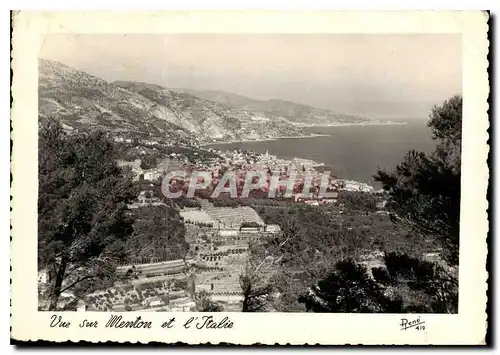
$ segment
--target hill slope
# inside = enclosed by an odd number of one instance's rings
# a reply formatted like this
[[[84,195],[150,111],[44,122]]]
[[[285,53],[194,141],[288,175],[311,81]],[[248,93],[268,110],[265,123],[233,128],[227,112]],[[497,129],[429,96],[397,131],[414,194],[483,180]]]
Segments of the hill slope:
[[[282,136],[295,136],[303,134],[300,128],[294,126],[282,117],[257,114],[253,112],[232,107],[216,102],[202,99],[188,94],[171,91],[154,84],[135,82],[118,82],[112,83],[59,63],[47,60],[39,60],[39,115],[41,119],[51,116],[58,118],[67,126],[74,128],[87,129],[99,128],[130,136],[150,136],[180,142],[227,140],[261,139]]]
[[[262,114],[279,116],[283,117],[296,126],[323,126],[343,124],[352,124],[370,122],[369,119],[353,115],[341,114],[336,113],[330,110],[317,108],[305,105],[287,101],[274,99],[268,100],[259,100],[227,92],[215,90],[172,89],[173,90],[186,93],[207,100],[215,101],[236,108]]]
[[[161,88],[153,88],[150,84],[123,82],[114,82],[118,86],[128,88],[155,103],[160,107],[165,107],[179,118],[179,123],[205,140],[233,140],[260,139],[284,136],[296,136],[304,134],[300,128],[296,127],[282,117],[274,115],[265,115],[242,109],[233,107],[217,102],[203,99],[189,94]]]
[[[39,115],[41,119],[51,116],[60,120],[67,126],[80,129],[90,129],[99,128],[130,136],[144,136],[163,137],[175,139],[192,139],[190,132],[177,121],[174,114],[156,106],[153,102],[138,94],[112,84],[104,80],[56,62],[45,60],[39,60]],[[157,111],[162,111],[163,115],[159,115]]]

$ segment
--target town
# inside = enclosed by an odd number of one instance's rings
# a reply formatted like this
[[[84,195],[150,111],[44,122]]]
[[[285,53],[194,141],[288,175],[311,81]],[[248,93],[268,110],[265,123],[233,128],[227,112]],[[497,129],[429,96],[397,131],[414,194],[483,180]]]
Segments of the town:
[[[189,146],[171,153],[171,146],[156,140],[146,140],[115,137],[115,142],[131,161],[121,160],[117,162],[119,166],[132,172],[134,181],[141,187],[136,201],[129,206],[130,210],[144,210],[175,205],[184,227],[184,241],[188,247],[182,258],[174,259],[165,253],[151,257],[131,257],[126,261],[120,262],[116,272],[119,277],[111,286],[98,290],[78,300],[71,292],[61,293],[60,306],[74,307],[78,310],[95,311],[193,311],[199,309],[197,299],[202,295],[226,311],[240,311],[243,299],[240,278],[248,264],[250,245],[257,245],[281,233],[280,225],[265,223],[252,206],[239,204],[246,180],[245,171],[261,171],[265,180],[251,191],[247,191],[246,199],[267,200],[265,194],[269,192],[272,171],[277,173],[282,185],[276,185],[277,197],[282,204],[302,204],[313,206],[336,204],[339,191],[355,191],[376,194],[375,190],[367,184],[342,180],[329,176],[326,181],[328,193],[325,198],[319,193],[325,180],[316,169],[324,164],[307,159],[295,158],[290,160],[277,157],[267,152],[263,154],[238,150],[227,151]],[[171,171],[181,169],[193,171],[199,170],[210,174],[210,184],[198,184],[187,204],[185,196],[189,189],[182,179],[172,179],[168,187],[179,184],[183,195],[180,200],[170,199],[163,195],[160,186],[164,177]],[[214,200],[212,194],[223,173],[232,170],[237,170],[235,183],[240,199],[232,200],[230,194],[224,192]],[[44,306],[45,286],[49,283],[47,270],[39,270],[39,288],[42,310]],[[303,194],[305,178],[311,182],[311,193]],[[293,181],[288,187],[286,181],[292,176]],[[157,159],[162,154],[167,156],[163,159]],[[168,238],[167,231],[163,237]]]

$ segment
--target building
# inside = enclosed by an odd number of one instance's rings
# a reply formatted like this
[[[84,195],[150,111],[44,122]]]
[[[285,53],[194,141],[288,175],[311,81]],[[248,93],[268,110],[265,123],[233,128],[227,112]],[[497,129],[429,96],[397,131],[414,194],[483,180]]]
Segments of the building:
[[[194,301],[189,297],[185,297],[185,298],[176,299],[170,301],[170,311],[175,312],[188,312],[195,309],[196,305]]]
[[[150,170],[146,170],[143,172],[144,180],[150,181],[154,181],[161,177],[163,173],[156,169],[152,169]]]
[[[45,285],[48,283],[49,279],[48,271],[45,269],[43,269],[38,272],[38,283],[44,285]]]
[[[255,223],[261,226],[265,225],[264,221],[260,217],[255,210],[247,206],[229,207],[214,207],[211,203],[203,202],[203,209],[216,223],[216,227],[222,229],[228,229],[238,228],[244,223]]]
[[[320,204],[330,203],[334,203],[337,202],[338,192],[336,191],[330,191],[327,193],[331,196],[327,197],[324,197],[311,195],[307,195],[297,194],[293,196],[294,202],[299,203],[306,203],[306,204],[318,206]]]
[[[239,233],[237,229],[226,229],[224,230],[220,230],[218,233],[220,237],[228,238],[229,237],[237,237]]]
[[[281,229],[279,225],[275,224],[269,224],[271,225],[266,225],[265,229],[265,233],[266,232],[274,234],[281,232]]]
[[[355,181],[345,180],[341,180],[340,184],[340,188],[343,190],[348,191],[369,192],[374,192],[374,188],[371,186],[365,183]]]
[[[198,224],[211,227],[216,227],[216,223],[204,210],[200,209],[187,209],[187,208],[179,212],[184,221],[184,223],[197,225]]]
[[[158,297],[153,297],[155,298],[146,299],[142,301],[142,305],[145,307],[156,307],[161,306],[165,303]]]
[[[241,233],[254,234],[261,232],[262,230],[261,228],[251,227],[243,227],[239,230],[241,230]]]
[[[84,312],[87,311],[87,306],[84,302],[80,300],[77,305],[76,311]]]

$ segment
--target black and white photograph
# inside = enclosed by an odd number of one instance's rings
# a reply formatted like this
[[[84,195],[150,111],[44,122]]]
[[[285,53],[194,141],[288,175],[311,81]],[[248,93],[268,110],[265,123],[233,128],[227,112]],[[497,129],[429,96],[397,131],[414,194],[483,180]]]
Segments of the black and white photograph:
[[[50,35],[42,46],[39,62],[39,138],[38,251],[39,310],[257,312],[457,313],[458,281],[462,117],[461,74],[461,39],[459,35],[237,35],[198,34],[152,35],[81,35]]]
[[[13,196],[12,289],[14,327],[23,339],[209,343],[254,344],[471,344],[484,338],[486,291],[488,147],[487,17],[478,12],[259,13],[242,12],[141,13],[21,13],[16,23],[14,57]],[[33,323],[30,331],[22,325],[21,315]]]

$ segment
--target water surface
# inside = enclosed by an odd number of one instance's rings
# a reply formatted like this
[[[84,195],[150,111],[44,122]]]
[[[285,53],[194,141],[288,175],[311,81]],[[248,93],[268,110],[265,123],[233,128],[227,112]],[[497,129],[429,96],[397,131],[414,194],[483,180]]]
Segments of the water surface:
[[[314,138],[280,139],[272,141],[231,143],[227,144],[213,144],[209,146],[216,149],[243,149],[263,153],[267,152],[285,158],[291,158],[296,157],[312,159],[321,162],[330,167],[333,174],[340,178],[359,181],[374,184],[373,177],[378,168],[387,169],[394,168],[403,158],[408,151],[413,149],[428,152],[432,151],[437,143],[431,139],[431,131],[426,125],[426,120],[415,120],[403,125],[357,126],[329,127],[322,127],[306,128],[310,132],[329,135]]]

